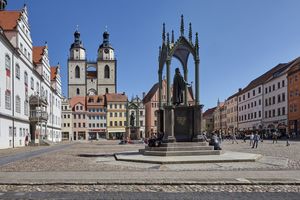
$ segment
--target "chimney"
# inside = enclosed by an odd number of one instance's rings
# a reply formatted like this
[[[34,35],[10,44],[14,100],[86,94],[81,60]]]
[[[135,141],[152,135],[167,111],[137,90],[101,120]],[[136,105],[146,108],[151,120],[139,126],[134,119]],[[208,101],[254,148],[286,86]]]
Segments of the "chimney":
[[[240,88],[239,87],[238,92],[241,92],[242,90],[242,88]]]
[[[144,99],[146,94],[145,93],[144,91],[142,94],[142,98]]]

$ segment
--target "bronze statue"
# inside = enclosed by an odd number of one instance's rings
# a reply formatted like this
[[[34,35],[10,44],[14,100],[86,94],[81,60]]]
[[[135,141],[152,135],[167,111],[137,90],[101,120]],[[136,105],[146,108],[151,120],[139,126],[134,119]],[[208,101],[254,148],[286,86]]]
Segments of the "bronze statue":
[[[189,84],[185,82],[185,81],[180,73],[180,72],[179,68],[176,68],[175,71],[175,73],[173,81],[173,97],[172,99],[173,105],[177,106],[182,103],[183,103],[183,92],[185,89],[186,85],[190,85]]]
[[[130,116],[130,126],[134,127],[132,126],[134,126],[134,121],[135,119],[133,111]]]

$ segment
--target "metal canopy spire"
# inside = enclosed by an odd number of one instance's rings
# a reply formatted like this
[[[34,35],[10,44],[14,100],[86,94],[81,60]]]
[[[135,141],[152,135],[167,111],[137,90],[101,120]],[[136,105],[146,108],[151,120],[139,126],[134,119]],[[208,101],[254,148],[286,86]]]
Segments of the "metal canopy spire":
[[[163,42],[165,42],[165,23],[163,23],[163,27],[162,38]]]
[[[169,37],[169,33],[167,33],[167,42],[168,48],[170,43]]]
[[[172,30],[171,41],[171,43],[174,43],[174,30]]]
[[[189,41],[192,42],[192,25],[193,24],[189,23]]]
[[[181,16],[181,24],[180,28],[181,36],[185,35],[184,34],[184,19],[182,14]]]

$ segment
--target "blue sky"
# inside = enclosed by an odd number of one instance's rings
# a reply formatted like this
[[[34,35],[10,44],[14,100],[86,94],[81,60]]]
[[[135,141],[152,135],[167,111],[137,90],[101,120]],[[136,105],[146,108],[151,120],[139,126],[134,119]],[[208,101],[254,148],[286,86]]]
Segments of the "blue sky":
[[[147,92],[157,80],[158,62],[158,48],[161,44],[162,23],[166,22],[166,30],[170,32],[174,29],[176,39],[179,35],[180,21],[180,15],[184,14],[186,29],[185,35],[188,35],[187,28],[188,23],[192,22],[194,33],[199,31],[200,55],[200,101],[207,108],[215,106],[218,98],[222,101],[236,92],[239,88],[243,88],[252,80],[278,64],[292,60],[300,55],[300,17],[299,13],[300,1],[294,0],[188,0],[153,0],[149,1],[131,0],[84,0],[45,0],[41,1],[33,0],[8,0],[8,10],[21,9],[25,2],[28,6],[32,37],[34,45],[43,45],[46,40],[48,43],[51,66],[60,62],[63,74],[67,72],[67,60],[70,46],[74,39],[73,34],[78,24],[82,40],[87,51],[88,59],[96,60],[98,46],[102,43],[102,35],[106,25],[110,34],[110,40],[116,52],[118,63],[118,92],[125,92],[129,97]],[[194,80],[194,67],[191,57],[189,63],[189,82]],[[172,72],[181,64],[174,58],[172,62]],[[67,79],[63,76],[63,91],[67,96]]]

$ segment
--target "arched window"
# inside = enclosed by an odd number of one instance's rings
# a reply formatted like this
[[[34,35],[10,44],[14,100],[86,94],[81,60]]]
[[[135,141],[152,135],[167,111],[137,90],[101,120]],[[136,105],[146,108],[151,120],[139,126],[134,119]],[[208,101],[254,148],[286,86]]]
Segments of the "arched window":
[[[76,66],[75,71],[75,78],[80,78],[80,70],[79,66]]]
[[[106,93],[109,93],[109,89],[107,87],[106,89]]]
[[[108,65],[106,65],[104,71],[104,78],[110,78],[110,70]]]
[[[76,94],[79,95],[80,95],[80,89],[78,87],[76,90]]]

